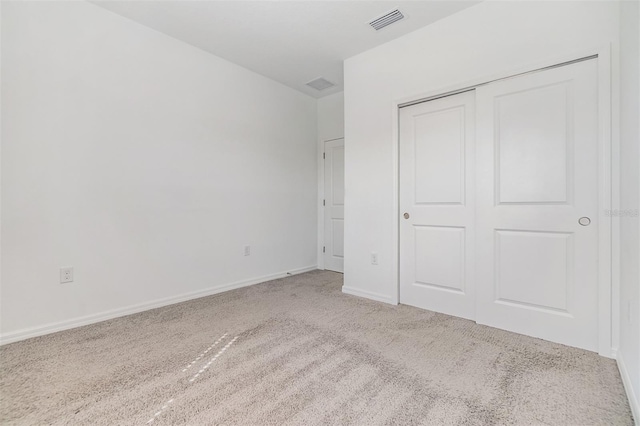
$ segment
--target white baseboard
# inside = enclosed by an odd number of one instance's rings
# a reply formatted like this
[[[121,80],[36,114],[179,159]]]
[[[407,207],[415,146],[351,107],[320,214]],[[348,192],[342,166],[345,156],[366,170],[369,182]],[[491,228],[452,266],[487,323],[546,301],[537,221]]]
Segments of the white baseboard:
[[[398,304],[390,297],[381,294],[346,286],[342,286],[342,292],[348,294],[369,299],[381,302],[396,305]]]
[[[629,402],[634,419],[634,423],[636,426],[640,426],[640,402],[633,388],[631,380],[623,358],[619,352],[617,355],[617,363],[621,376],[622,380]]]
[[[317,269],[315,265],[297,269],[263,276],[255,278],[217,286],[202,290],[128,306],[126,307],[54,323],[20,330],[0,335],[0,346],[30,338],[70,329],[136,313],[169,305],[203,297],[220,293],[227,291],[257,284],[288,276],[308,272]]]

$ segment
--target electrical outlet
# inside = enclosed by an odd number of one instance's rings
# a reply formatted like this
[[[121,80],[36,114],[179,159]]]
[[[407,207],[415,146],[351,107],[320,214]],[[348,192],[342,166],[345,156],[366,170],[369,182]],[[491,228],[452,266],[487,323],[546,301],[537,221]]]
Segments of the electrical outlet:
[[[247,245],[247,246],[244,247],[244,256],[249,256],[251,253],[251,247]]]
[[[73,278],[74,274],[73,267],[62,267],[64,268],[60,268],[60,283],[64,283],[73,282]]]
[[[377,265],[378,263],[378,254],[374,252],[372,252],[371,255],[371,264],[373,265]]]

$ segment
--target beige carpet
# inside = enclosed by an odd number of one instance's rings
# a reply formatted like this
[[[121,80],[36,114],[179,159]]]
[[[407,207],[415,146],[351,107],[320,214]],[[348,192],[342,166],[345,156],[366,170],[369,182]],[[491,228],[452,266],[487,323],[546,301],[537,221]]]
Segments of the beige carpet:
[[[583,351],[474,324],[469,321],[404,306],[392,306],[341,294],[342,274],[317,271],[1,347],[0,416],[1,424],[166,425],[431,425],[538,424],[561,425],[631,425],[631,414],[614,361]]]

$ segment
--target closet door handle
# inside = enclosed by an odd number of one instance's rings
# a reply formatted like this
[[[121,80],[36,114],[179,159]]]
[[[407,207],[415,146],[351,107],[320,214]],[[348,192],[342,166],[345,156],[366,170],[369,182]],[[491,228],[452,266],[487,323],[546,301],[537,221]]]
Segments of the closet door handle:
[[[403,216],[405,219],[409,219],[410,217],[409,213],[405,212]]]
[[[589,217],[581,217],[578,221],[578,223],[582,226],[586,226],[590,225],[591,221]]]

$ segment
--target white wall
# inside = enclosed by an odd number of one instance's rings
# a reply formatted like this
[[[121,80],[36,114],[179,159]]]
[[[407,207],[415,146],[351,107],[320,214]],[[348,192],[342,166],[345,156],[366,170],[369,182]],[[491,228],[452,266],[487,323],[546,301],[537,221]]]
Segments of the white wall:
[[[637,1],[625,1],[621,3],[620,16],[620,137],[621,163],[621,210],[630,214],[620,217],[621,244],[620,327],[620,346],[617,355],[630,397],[636,402],[632,405],[635,410],[634,415],[640,422],[640,335],[640,219],[633,214],[640,209],[640,126],[639,122],[640,112],[639,102],[640,92],[640,8]]]
[[[324,222],[322,219],[324,212],[322,205],[322,200],[324,197],[324,164],[322,159],[322,155],[325,141],[344,137],[344,93],[341,92],[318,99],[317,106],[318,142],[318,214],[319,219],[318,222],[318,268],[324,269],[324,257],[322,251],[324,236]]]
[[[5,340],[105,317],[132,306],[145,307],[151,301],[219,289],[225,285],[316,266],[317,209],[316,100],[186,44],[84,2],[2,2],[2,243],[1,332]],[[75,283],[59,284],[58,268],[63,266],[75,267]],[[251,245],[251,256],[243,257],[243,245]]]
[[[317,103],[318,135],[318,139],[322,144],[325,141],[344,137],[344,93],[341,92],[318,99]]]
[[[496,2],[486,1],[398,39],[349,59],[345,61],[345,136],[348,143],[345,148],[346,167],[345,232],[345,291],[392,303],[397,302],[397,242],[394,237],[397,226],[394,202],[394,178],[398,153],[393,152],[395,102],[485,77],[489,77],[582,50],[618,42],[618,4],[613,2]],[[378,252],[378,266],[370,263],[370,252]]]

